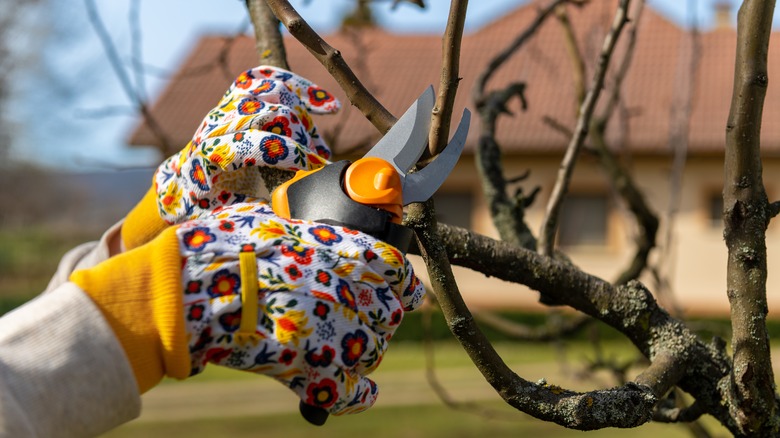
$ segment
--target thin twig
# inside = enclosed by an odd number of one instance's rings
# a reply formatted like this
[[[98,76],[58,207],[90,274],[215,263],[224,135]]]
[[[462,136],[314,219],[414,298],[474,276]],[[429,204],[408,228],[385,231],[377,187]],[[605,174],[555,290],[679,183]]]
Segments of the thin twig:
[[[116,75],[125,94],[138,109],[150,130],[160,142],[163,150],[170,150],[170,143],[163,129],[152,115],[148,107],[139,95],[123,66],[121,59],[105,26],[95,5],[94,0],[84,0],[85,5],[90,22],[94,29],[102,45],[110,64]]]
[[[451,2],[445,35],[442,39],[442,69],[440,77],[440,84],[436,103],[432,115],[428,153],[434,157],[440,153],[447,144],[454,103],[459,81],[459,67],[461,44],[468,3],[468,0],[452,0]]]
[[[567,190],[576,159],[580,149],[585,139],[592,115],[603,85],[610,59],[619,35],[627,20],[627,16],[629,0],[621,0],[611,28],[604,42],[595,74],[581,108],[580,113],[573,136],[568,146],[559,170],[557,179],[547,206],[544,222],[539,237],[539,249],[541,254],[552,256],[560,208]]]
[[[345,93],[350,102],[362,112],[381,134],[385,133],[393,126],[397,119],[370,93],[356,76],[338,51],[328,44],[321,38],[286,0],[266,0],[269,6],[276,16],[296,39],[300,42],[326,67]]]

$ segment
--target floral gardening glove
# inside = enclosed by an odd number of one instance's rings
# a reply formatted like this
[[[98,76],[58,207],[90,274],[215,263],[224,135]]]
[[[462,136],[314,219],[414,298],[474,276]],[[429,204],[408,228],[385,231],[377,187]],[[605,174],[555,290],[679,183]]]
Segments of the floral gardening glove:
[[[231,86],[215,108],[210,111],[187,146],[161,164],[154,176],[153,186],[139,204],[128,215],[122,228],[122,239],[126,248],[133,248],[150,240],[167,226],[200,216],[206,211],[219,206],[253,200],[262,186],[258,166],[268,166],[291,171],[314,169],[326,164],[331,154],[308,113],[326,114],[338,111],[340,104],[331,94],[294,73],[274,67],[261,66],[242,73]]]
[[[377,386],[367,377],[379,364],[391,338],[406,311],[420,306],[425,292],[407,260],[397,249],[368,235],[340,227],[282,219],[273,214],[268,204],[252,203],[216,208],[209,216],[169,228],[150,243],[107,260],[92,270],[76,272],[71,279],[90,295],[106,315],[130,359],[142,393],[155,385],[164,374],[181,379],[201,372],[208,363],[269,375],[290,388],[306,403],[334,414],[355,413],[370,407],[377,397]]]

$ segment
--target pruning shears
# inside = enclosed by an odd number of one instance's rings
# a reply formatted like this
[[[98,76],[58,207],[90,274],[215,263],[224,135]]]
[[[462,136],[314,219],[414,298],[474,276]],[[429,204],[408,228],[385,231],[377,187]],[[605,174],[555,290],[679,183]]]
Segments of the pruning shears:
[[[401,224],[403,217],[403,206],[416,202],[423,202],[430,198],[442,184],[457,163],[466,141],[470,120],[470,111],[465,109],[458,127],[452,139],[440,154],[423,169],[410,173],[427,146],[432,112],[435,102],[433,87],[429,86],[392,127],[363,157],[355,161],[338,161],[312,171],[298,171],[293,178],[278,187],[272,194],[272,208],[279,217],[307,220],[343,226],[364,232],[393,245],[405,254],[414,232]]]
[[[406,254],[414,232],[402,224],[404,205],[428,200],[442,184],[457,163],[466,141],[470,120],[470,111],[465,109],[458,127],[452,139],[440,154],[423,169],[410,173],[427,146],[432,112],[435,102],[433,87],[429,86],[392,127],[363,157],[355,161],[339,161],[311,171],[298,171],[293,178],[276,188],[272,194],[272,208],[277,215],[284,218],[308,220],[342,226],[364,232],[390,244]],[[327,410],[301,402],[299,407],[302,416],[313,425],[323,425],[328,417]]]

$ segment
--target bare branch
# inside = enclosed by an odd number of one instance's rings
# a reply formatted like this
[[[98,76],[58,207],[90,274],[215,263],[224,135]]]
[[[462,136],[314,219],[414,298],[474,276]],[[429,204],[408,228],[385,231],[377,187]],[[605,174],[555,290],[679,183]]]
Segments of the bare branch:
[[[429,201],[425,204],[413,204],[406,219],[408,224],[414,228],[418,237],[423,259],[426,263],[433,288],[451,332],[461,344],[477,368],[508,404],[539,419],[554,422],[572,429],[591,430],[606,427],[635,427],[649,420],[657,397],[646,384],[631,383],[619,388],[581,393],[570,391],[544,381],[534,383],[524,380],[509,369],[479,328],[469,310],[463,301],[451,270],[446,250],[437,235],[435,218]]]
[[[271,65],[285,69],[290,71],[282,35],[279,29],[280,25],[279,21],[274,15],[264,0],[245,0],[247,9],[251,20],[254,26],[256,49],[261,64]]]
[[[428,150],[429,156],[435,156],[442,151],[447,144],[455,98],[459,81],[459,66],[461,43],[468,2],[467,0],[452,0],[444,36],[442,40],[442,70],[440,78],[440,85],[436,105],[433,110]]]
[[[604,322],[622,332],[639,350],[643,355],[655,363],[656,357],[663,354],[678,360],[674,367],[685,372],[677,384],[705,405],[706,410],[735,434],[738,429],[726,406],[719,402],[728,398],[728,386],[721,383],[727,380],[732,367],[723,344],[716,338],[711,346],[704,344],[679,320],[672,317],[658,305],[652,295],[643,285],[635,281],[622,286],[616,286],[581,271],[573,265],[542,256],[534,252],[485,237],[454,226],[440,224],[437,230],[452,263],[507,281],[522,284],[540,292],[548,301],[570,306]],[[676,379],[660,372],[649,373],[641,380],[653,388],[656,395],[662,394],[664,389]],[[661,379],[661,384],[652,383],[654,379]]]
[[[266,0],[276,17],[281,21],[294,37],[306,47],[328,70],[341,87],[352,104],[359,109],[372,124],[383,134],[387,132],[397,119],[377,101],[357,78],[339,52],[321,38],[286,0]]]
[[[574,135],[568,146],[559,170],[557,179],[547,206],[545,218],[539,237],[539,250],[544,255],[552,255],[557,227],[557,221],[561,205],[565,196],[577,156],[586,136],[592,114],[604,83],[604,79],[610,59],[620,33],[627,20],[627,11],[630,0],[621,0],[611,28],[604,42],[597,68],[585,99],[582,104]]]
[[[770,218],[770,208],[762,180],[762,166],[760,152],[760,135],[764,101],[768,84],[767,65],[768,47],[775,1],[746,0],[740,8],[738,16],[736,57],[733,94],[726,132],[724,204],[724,236],[728,250],[727,285],[733,331],[734,369],[731,382],[732,392],[730,406],[743,434],[754,436],[776,435],[780,427],[766,324],[767,309],[766,290],[767,267],[765,234]]]
[[[94,0],[84,0],[89,19],[102,45],[110,64],[116,75],[124,92],[134,105],[136,105],[150,130],[159,140],[164,150],[169,150],[170,143],[163,129],[152,115],[147,105],[140,97],[134,87],[123,66],[121,59],[105,26],[101,19]]]

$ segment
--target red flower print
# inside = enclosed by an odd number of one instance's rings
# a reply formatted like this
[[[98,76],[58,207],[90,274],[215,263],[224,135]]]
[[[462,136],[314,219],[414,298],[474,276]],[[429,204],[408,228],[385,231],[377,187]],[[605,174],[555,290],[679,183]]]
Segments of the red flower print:
[[[319,283],[324,285],[325,286],[330,286],[332,277],[330,273],[326,271],[321,270],[317,270],[315,277],[315,280]]]
[[[200,304],[193,304],[189,309],[187,316],[187,320],[192,321],[198,321],[202,319],[204,314],[205,306]]]
[[[401,309],[396,309],[391,315],[390,321],[390,325],[392,326],[400,324],[401,321],[403,317],[403,310]]]
[[[312,383],[308,386],[306,391],[307,395],[307,399],[306,403],[312,406],[327,408],[333,405],[336,401],[338,397],[338,392],[336,383],[330,379],[324,379],[318,383]]]
[[[358,330],[353,333],[348,333],[343,337],[341,342],[342,352],[342,360],[345,365],[349,367],[354,366],[358,362],[360,358],[367,349],[368,337],[365,332],[361,330]]]
[[[301,272],[296,265],[291,265],[287,267],[286,266],[285,271],[292,280],[296,280],[300,278],[301,278],[302,274]]]
[[[190,280],[185,287],[185,294],[195,294],[199,292],[201,290],[203,283],[201,280]]]
[[[202,227],[197,227],[184,234],[183,239],[183,243],[185,244],[186,248],[195,251],[201,251],[209,243],[216,241],[216,235],[212,234],[208,228]]]
[[[259,73],[267,78],[274,74],[275,72],[276,71],[270,68],[265,68],[257,70]]]
[[[214,276],[211,284],[207,289],[207,293],[213,298],[221,296],[236,294],[240,287],[240,277],[226,269],[224,269],[217,272]]]
[[[220,223],[219,228],[222,231],[229,232],[233,232],[235,229],[235,225],[233,221],[226,220],[222,220]]]
[[[260,149],[262,153],[263,159],[267,164],[275,164],[286,158],[289,152],[286,142],[282,137],[271,134],[262,139],[260,143]]]
[[[208,199],[201,199],[197,201],[198,205],[201,209],[208,209],[210,205],[210,203]]]
[[[218,197],[219,201],[223,203],[224,204],[228,202],[232,194],[226,191],[222,191],[219,195]]]
[[[289,126],[289,121],[286,117],[280,116],[275,118],[269,122],[263,125],[261,129],[265,131],[280,135],[291,137],[292,132]]]
[[[289,366],[297,355],[297,352],[293,350],[287,349],[286,349],[280,354],[279,361],[279,362]]]
[[[336,351],[331,347],[326,345],[322,347],[321,353],[316,353],[314,349],[307,352],[304,358],[308,364],[314,367],[326,367],[330,365],[335,357]]]
[[[314,315],[324,321],[327,319],[327,316],[330,311],[330,307],[326,304],[322,302],[318,301],[315,305],[315,307],[313,311]]]
[[[239,142],[243,141],[244,137],[245,136],[243,132],[236,132],[233,137],[233,142]]]
[[[320,107],[329,102],[333,102],[334,98],[331,94],[324,90],[315,86],[311,86],[308,90],[308,94],[310,99],[311,104],[316,107]]]
[[[255,243],[246,243],[241,246],[241,252],[254,252],[256,247]]]
[[[252,99],[247,98],[242,100],[237,107],[238,113],[241,115],[251,115],[256,114],[265,106],[262,102]]]
[[[244,160],[244,164],[247,166],[254,166],[256,163],[256,159],[254,158],[248,158]]]
[[[378,259],[378,256],[373,251],[369,249],[364,252],[364,257],[366,261],[370,263],[372,261]]]
[[[311,263],[311,258],[314,253],[314,248],[306,248],[300,245],[286,245],[281,247],[281,251],[284,256],[291,257],[298,263],[303,265],[307,265]]]
[[[239,75],[235,82],[236,87],[243,89],[247,89],[251,85],[253,77],[251,70],[243,72]]]
[[[331,246],[332,244],[340,242],[343,237],[336,233],[332,227],[325,225],[320,225],[315,227],[308,230],[311,235],[320,243],[327,246]]]

